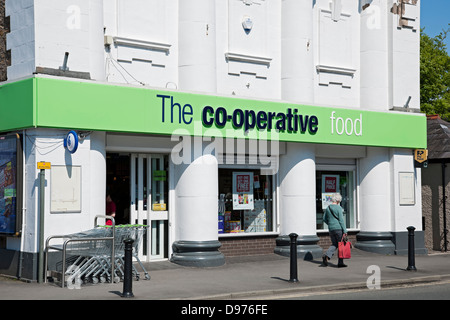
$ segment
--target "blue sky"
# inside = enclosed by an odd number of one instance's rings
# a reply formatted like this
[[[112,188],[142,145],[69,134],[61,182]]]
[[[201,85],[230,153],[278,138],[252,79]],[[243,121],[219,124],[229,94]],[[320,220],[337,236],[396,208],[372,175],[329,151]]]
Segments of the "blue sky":
[[[450,28],[450,0],[421,0],[421,28],[425,27],[425,33],[431,37],[438,35],[444,28],[446,30]],[[449,32],[446,39],[445,43],[447,44],[447,52],[450,52],[450,32]]]

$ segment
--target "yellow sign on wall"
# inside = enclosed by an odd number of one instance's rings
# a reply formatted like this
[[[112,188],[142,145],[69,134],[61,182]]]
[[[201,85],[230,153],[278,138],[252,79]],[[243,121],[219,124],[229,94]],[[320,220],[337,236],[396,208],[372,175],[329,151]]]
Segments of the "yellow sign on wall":
[[[51,169],[51,164],[52,163],[48,162],[40,161],[42,162],[38,162],[37,165],[37,169]]]
[[[419,162],[420,163],[425,162],[427,159],[428,154],[428,150],[426,149],[415,149],[414,153],[414,157],[415,161]]]

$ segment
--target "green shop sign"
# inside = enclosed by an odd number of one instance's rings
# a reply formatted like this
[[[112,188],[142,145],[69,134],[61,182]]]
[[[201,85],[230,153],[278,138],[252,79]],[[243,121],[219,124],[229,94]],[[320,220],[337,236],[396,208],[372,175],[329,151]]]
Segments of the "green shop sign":
[[[0,131],[8,131],[26,128],[38,127],[83,130],[93,130],[166,135],[191,135],[209,137],[243,138],[299,142],[410,148],[426,148],[426,117],[421,114],[394,112],[382,112],[352,109],[301,105],[282,102],[244,99],[204,94],[197,94],[112,84],[35,77],[0,86]]]

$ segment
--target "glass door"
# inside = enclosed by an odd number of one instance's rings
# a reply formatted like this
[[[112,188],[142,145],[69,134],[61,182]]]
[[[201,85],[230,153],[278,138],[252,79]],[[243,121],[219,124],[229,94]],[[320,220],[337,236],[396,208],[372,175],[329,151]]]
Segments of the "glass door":
[[[144,236],[139,252],[139,258],[148,261],[160,260],[168,258],[168,181],[168,155],[144,154],[132,154],[131,159],[131,204],[130,208],[131,218],[130,223],[142,224],[148,226],[147,232]]]

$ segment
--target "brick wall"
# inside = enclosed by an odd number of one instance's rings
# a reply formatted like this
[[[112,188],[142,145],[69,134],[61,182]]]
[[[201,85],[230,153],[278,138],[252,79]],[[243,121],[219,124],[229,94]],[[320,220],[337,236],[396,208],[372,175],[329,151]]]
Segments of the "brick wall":
[[[9,19],[5,17],[5,0],[0,0],[0,81],[7,81],[7,66],[11,65],[10,53],[6,50],[6,35],[9,31]]]
[[[226,257],[237,256],[252,255],[273,254],[276,244],[276,240],[277,236],[262,236],[260,237],[244,237],[220,238],[219,240],[223,246],[219,249]],[[318,234],[319,240],[318,245],[324,249],[325,252],[331,244],[331,242],[328,233],[323,234]],[[356,244],[356,233],[349,233],[348,237],[352,244]]]
[[[323,233],[319,234],[318,233],[319,240],[318,245],[322,247],[326,251],[331,244],[331,241],[328,233]],[[350,242],[354,245],[356,242],[356,236],[357,232],[349,232],[348,234],[348,238]]]
[[[243,237],[223,238],[219,239],[222,245],[220,251],[226,256],[258,255],[263,254],[273,254],[276,243],[275,239],[278,236],[263,236],[261,237]]]

